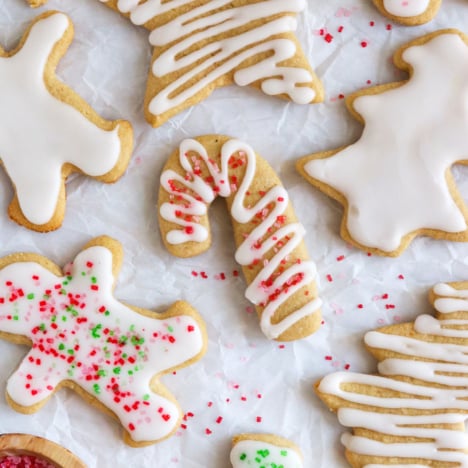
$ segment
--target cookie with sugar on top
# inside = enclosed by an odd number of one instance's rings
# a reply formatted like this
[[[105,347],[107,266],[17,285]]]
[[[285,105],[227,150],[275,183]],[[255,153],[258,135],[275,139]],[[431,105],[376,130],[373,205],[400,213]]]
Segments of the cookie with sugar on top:
[[[66,201],[65,182],[70,173],[77,172],[89,176],[101,182],[112,183],[122,176],[127,167],[133,147],[133,131],[129,122],[121,120],[109,121],[102,118],[79,96],[55,76],[55,69],[60,59],[66,52],[73,38],[73,26],[69,18],[63,13],[51,11],[37,17],[29,27],[16,49],[8,52],[0,48],[0,80],[2,87],[0,102],[0,152],[2,163],[15,189],[15,194],[9,208],[9,216],[19,224],[37,231],[46,232],[59,228],[64,218]]]
[[[417,26],[431,21],[437,13],[441,4],[441,0],[373,0],[373,2],[379,11],[385,16],[404,25],[411,26]]]
[[[377,373],[369,374],[346,371],[329,374],[316,384],[316,393],[329,409],[336,413],[341,425],[353,431],[344,433],[341,438],[347,460],[353,468],[370,467],[423,467],[440,468],[468,466],[468,438],[464,427],[468,418],[468,282],[436,284],[430,294],[430,300],[436,311],[436,315],[420,315],[412,322],[388,326],[366,334],[364,340],[367,350],[378,360]]]
[[[242,0],[171,0],[166,2],[131,0],[100,0],[104,4],[126,16],[135,25],[145,27],[150,33],[149,40],[154,49],[148,80],[145,102],[145,113],[147,121],[154,127],[160,126],[173,116],[205,99],[218,87],[234,84],[241,86],[251,85],[269,95],[280,97],[301,104],[315,103],[323,101],[323,89],[296,37],[297,15],[307,7],[306,0],[260,0],[249,2]],[[39,0],[29,0],[35,3]]]
[[[395,55],[395,64],[410,75],[409,79],[366,89],[349,96],[345,101],[352,116],[364,125],[363,133],[356,142],[342,148],[313,154],[300,159],[297,164],[298,171],[314,186],[344,206],[341,233],[343,239],[362,249],[379,255],[399,256],[416,236],[424,235],[439,239],[468,242],[468,209],[456,185],[450,170],[453,164],[467,164],[468,144],[466,133],[468,122],[468,109],[466,93],[468,82],[468,37],[460,31],[449,29],[434,32],[417,39],[402,47]]]
[[[89,242],[63,270],[46,258],[32,253],[16,253],[0,259],[0,338],[32,347],[6,383],[7,401],[13,409],[26,414],[38,412],[61,387],[71,388],[92,405],[118,420],[124,431],[124,441],[130,445],[138,447],[156,443],[174,434],[180,424],[183,414],[176,400],[159,379],[161,375],[173,372],[194,363],[204,355],[207,341],[204,324],[200,316],[188,303],[181,301],[174,303],[166,312],[158,313],[124,304],[114,297],[113,290],[123,257],[122,246],[115,240],[104,235]],[[85,419],[73,422],[74,426],[82,424],[85,432]]]
[[[306,337],[315,332],[321,325],[321,301],[318,296],[316,282],[317,273],[315,264],[309,257],[303,240],[305,232],[303,225],[298,221],[287,192],[274,170],[247,143],[223,135],[208,135],[184,140],[168,159],[162,171],[158,202],[160,230],[164,244],[171,254],[184,258],[199,255],[208,249],[212,243],[207,210],[217,196],[225,197],[232,221],[237,250],[234,257],[241,266],[248,285],[245,295],[256,307],[263,333],[270,339],[290,341]]]
[[[232,443],[232,448],[230,454],[230,461],[233,468],[302,468],[304,467],[302,454],[300,448],[295,444],[289,440],[274,434],[254,434],[245,433],[234,436]]]

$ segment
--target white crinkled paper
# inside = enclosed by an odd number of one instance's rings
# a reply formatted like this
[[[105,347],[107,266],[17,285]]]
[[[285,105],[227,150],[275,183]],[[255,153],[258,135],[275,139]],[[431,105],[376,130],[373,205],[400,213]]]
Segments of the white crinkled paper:
[[[468,280],[468,245],[418,238],[398,260],[370,256],[345,244],[338,235],[343,209],[304,181],[294,170],[296,158],[352,142],[359,134],[359,125],[348,115],[341,97],[369,85],[401,79],[403,75],[392,66],[391,57],[398,46],[427,32],[448,27],[467,28],[468,4],[465,0],[445,0],[435,21],[413,29],[393,24],[379,14],[368,0],[308,0],[308,9],[300,18],[298,35],[327,92],[324,104],[303,107],[265,96],[255,90],[230,87],[216,91],[211,97],[154,130],[144,122],[142,104],[151,52],[145,30],[137,28],[96,0],[51,0],[47,6],[34,11],[22,0],[0,0],[0,45],[12,49],[31,19],[44,10],[55,9],[68,13],[75,24],[76,39],[59,66],[57,74],[108,119],[125,118],[133,122],[136,139],[135,152],[126,175],[115,185],[107,186],[76,175],[67,184],[68,202],[63,228],[49,235],[30,232],[8,220],[6,210],[13,192],[7,176],[1,172],[0,211],[0,256],[19,251],[35,251],[63,266],[94,236],[108,234],[123,243],[125,256],[115,295],[126,303],[160,311],[179,298],[189,301],[205,317],[210,341],[207,354],[199,363],[162,379],[187,413],[183,428],[169,440],[147,448],[131,449],[122,442],[120,425],[65,389],[56,394],[39,413],[24,416],[11,410],[4,399],[6,381],[26,352],[26,348],[2,341],[0,345],[0,432],[26,432],[44,436],[69,448],[91,467],[229,468],[230,437],[239,432],[273,432],[293,440],[303,448],[306,468],[346,467],[339,435],[344,430],[313,393],[313,383],[326,373],[343,369],[368,372],[375,370],[375,363],[366,353],[362,344],[363,333],[379,326],[413,319],[420,313],[432,313],[426,293],[438,281]],[[235,274],[234,243],[223,202],[215,203],[211,211],[215,245],[203,256],[185,260],[172,257],[164,250],[158,230],[156,209],[159,174],[166,159],[183,138],[210,133],[223,133],[247,141],[275,168],[288,190],[301,220],[307,230],[306,244],[318,267],[325,325],[310,339],[284,345],[264,339],[252,307],[244,298],[245,282]],[[468,199],[468,169],[454,168],[455,179],[463,196]]]

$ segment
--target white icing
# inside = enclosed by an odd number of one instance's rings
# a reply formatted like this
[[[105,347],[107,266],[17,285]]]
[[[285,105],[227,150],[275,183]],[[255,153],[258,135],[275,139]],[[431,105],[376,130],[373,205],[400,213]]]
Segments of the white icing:
[[[299,453],[292,449],[287,447],[283,447],[256,440],[242,440],[234,445],[230,454],[230,460],[233,468],[256,467],[262,467],[269,468],[273,466],[288,468],[303,468],[302,458]]]
[[[174,18],[166,23],[155,28],[150,35],[150,42],[153,46],[167,48],[153,61],[152,70],[155,77],[161,77],[183,70],[182,74],[158,92],[149,102],[149,111],[154,115],[159,115],[181,105],[224,75],[234,72],[234,82],[242,87],[260,80],[263,92],[270,95],[287,94],[294,102],[305,104],[313,101],[316,92],[307,86],[313,79],[309,71],[301,68],[281,66],[277,64],[296,56],[296,45],[292,40],[285,38],[271,37],[294,32],[297,26],[295,18],[291,15],[305,9],[305,0],[264,0],[257,3],[233,6],[231,0],[213,0],[202,5],[189,6]],[[160,0],[151,0],[141,3],[137,0],[119,0],[117,7],[123,13],[130,13],[130,20],[137,25],[142,25],[160,15],[192,3],[192,0],[173,0],[161,4]],[[242,69],[237,69],[243,62],[265,52],[273,52],[270,56]],[[231,32],[248,25],[256,20],[263,22],[241,33],[231,35]],[[212,38],[226,33],[227,35],[213,42]],[[200,47],[187,53],[194,45],[201,43]],[[223,11],[214,11],[227,6]],[[283,15],[282,17],[272,18],[276,15]]]
[[[54,47],[62,38],[69,26],[69,19],[63,14],[57,13],[40,20],[33,25],[26,41],[20,50],[11,57],[0,57],[0,81],[2,85],[2,93],[0,109],[0,153],[2,162],[14,185],[21,209],[24,215],[31,223],[39,225],[47,223],[54,215],[62,182],[62,167],[66,162],[74,165],[84,173],[93,176],[101,176],[112,170],[118,161],[121,148],[118,132],[118,127],[111,131],[102,130],[89,120],[76,109],[52,96],[46,86],[44,80],[44,70]]]
[[[401,86],[378,94],[359,97],[354,102],[354,106],[366,123],[362,136],[357,142],[328,158],[310,161],[303,167],[310,176],[335,188],[348,200],[347,228],[351,236],[362,245],[389,252],[398,248],[403,237],[410,233],[423,228],[435,229],[450,233],[461,232],[467,229],[465,218],[450,194],[445,174],[452,164],[464,158],[468,150],[468,141],[465,137],[468,120],[468,110],[464,98],[468,90],[468,48],[458,34],[446,33],[435,37],[423,45],[410,47],[404,52],[403,57],[414,69],[413,77]]]
[[[383,4],[386,11],[391,14],[395,16],[406,17],[418,16],[422,14],[426,11],[430,4],[430,0],[384,0]]]
[[[65,271],[65,277],[57,277],[38,263],[28,262],[11,264],[0,270],[0,331],[27,337],[32,341],[32,348],[7,383],[8,396],[17,404],[26,408],[44,402],[63,380],[73,381],[112,411],[133,440],[139,442],[156,441],[169,435],[177,426],[181,413],[175,401],[151,391],[151,381],[154,376],[181,365],[198,355],[203,347],[203,336],[196,320],[188,315],[181,315],[162,320],[137,313],[113,297],[112,252],[105,247],[95,246],[82,251]]]
[[[271,321],[278,307],[302,287],[316,278],[316,267],[312,261],[303,261],[288,268],[268,286],[267,281],[278,268],[283,260],[302,242],[305,231],[300,223],[289,223],[280,227],[268,236],[271,229],[277,222],[278,217],[283,215],[288,205],[289,197],[283,186],[274,186],[252,207],[245,206],[246,195],[256,174],[256,155],[250,146],[237,140],[228,140],[221,149],[221,167],[219,168],[210,159],[205,148],[195,140],[188,139],[181,143],[179,153],[180,164],[189,177],[171,170],[164,171],[161,176],[161,185],[169,193],[187,202],[182,204],[166,202],[160,206],[160,215],[166,220],[184,228],[170,231],[166,234],[167,243],[175,245],[190,242],[204,242],[208,237],[208,231],[194,219],[186,220],[186,215],[202,216],[207,214],[207,208],[217,195],[228,197],[235,193],[231,208],[231,215],[238,223],[247,224],[269,205],[273,206],[249,234],[238,248],[235,257],[239,264],[246,266],[261,258],[285,237],[289,235],[289,240],[281,246],[272,258],[264,266],[246,290],[246,297],[256,305],[266,305],[261,315],[261,328],[267,337],[276,338],[302,318],[316,312],[321,304],[320,298],[312,298],[305,306],[289,315],[279,323],[273,324]],[[245,155],[245,175],[239,187],[233,187],[229,182],[229,161],[232,155],[239,152]],[[197,175],[188,156],[189,152],[196,152],[205,163],[214,181],[213,187]],[[292,284],[285,290],[284,285],[298,275],[302,275],[301,281]],[[174,181],[193,192],[195,196],[175,188]],[[284,291],[273,300],[269,300],[270,296],[279,289]],[[264,239],[260,246],[256,245],[259,239]],[[212,188],[217,187],[216,193]]]
[[[409,458],[459,463],[459,467],[468,467],[468,454],[464,452],[468,446],[468,435],[461,430],[437,427],[429,429],[428,425],[458,425],[462,427],[468,417],[468,345],[440,341],[441,337],[454,337],[468,341],[468,318],[458,318],[454,320],[439,320],[426,315],[420,315],[415,322],[414,329],[421,337],[414,338],[375,331],[366,334],[365,341],[367,346],[399,354],[408,358],[388,358],[379,363],[378,369],[381,376],[342,372],[326,376],[319,385],[320,392],[336,396],[351,404],[360,404],[361,408],[340,407],[337,412],[340,423],[347,427],[362,428],[388,435],[431,439],[429,441],[398,443],[386,443],[346,433],[341,440],[348,450],[363,455],[386,457]],[[468,302],[459,298],[468,298],[468,290],[458,290],[445,283],[434,286],[434,293],[439,296],[434,303],[438,312],[442,314],[460,311],[468,313]],[[403,395],[391,397],[379,396],[375,391],[372,396],[343,389],[343,383],[358,384],[379,389],[396,391]],[[397,376],[404,376],[423,381],[426,385],[401,381]],[[414,411],[413,415],[405,414],[406,409]],[[365,468],[376,468],[384,465],[371,465]],[[379,408],[378,412],[372,411],[371,407]]]

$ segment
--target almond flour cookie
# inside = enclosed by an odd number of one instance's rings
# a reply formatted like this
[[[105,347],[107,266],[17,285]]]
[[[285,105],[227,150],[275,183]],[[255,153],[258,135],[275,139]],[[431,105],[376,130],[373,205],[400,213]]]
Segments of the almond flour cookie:
[[[72,90],[56,78],[55,71],[57,64],[66,51],[73,37],[73,25],[65,14],[49,11],[35,19],[14,51],[6,52],[0,47],[0,79],[2,90],[0,101],[0,152],[2,163],[15,188],[15,196],[9,208],[9,215],[15,221],[31,229],[44,232],[56,229],[62,224],[65,210],[65,181],[72,172],[79,172],[106,183],[115,182],[124,172],[128,164],[133,144],[132,126],[127,121],[106,121]]]
[[[283,341],[294,340],[305,337],[317,330],[321,323],[320,306],[315,284],[316,272],[315,264],[309,259],[303,241],[305,230],[297,220],[286,191],[278,177],[266,161],[259,157],[248,144],[222,135],[210,135],[183,141],[178,149],[169,158],[163,170],[159,195],[159,224],[165,246],[173,254],[179,257],[192,257],[205,251],[210,247],[211,241],[207,213],[209,205],[219,195],[226,198],[228,208],[231,214],[237,248],[235,259],[242,267],[248,285],[246,297],[256,305],[262,331],[268,338]]]
[[[230,460],[233,468],[303,468],[302,454],[299,448],[289,440],[276,435],[264,434],[240,434],[233,438],[233,446],[230,455]]]
[[[429,315],[420,315],[414,322],[390,326],[366,334],[364,340],[367,348],[379,362],[377,376],[348,372],[339,372],[327,376],[316,385],[317,394],[331,410],[336,411],[341,425],[352,428],[353,433],[345,433],[341,439],[346,449],[346,456],[352,467],[422,467],[443,468],[468,466],[468,437],[465,432],[465,422],[468,418],[468,282],[438,284],[433,288],[430,299],[437,312],[435,318]]]
[[[122,249],[118,242],[108,237],[100,237],[89,243],[63,271],[46,258],[34,254],[18,253],[0,259],[0,337],[32,348],[8,381],[6,389],[8,403],[17,411],[30,414],[41,409],[52,395],[62,387],[68,387],[79,393],[84,399],[118,420],[124,429],[124,440],[132,446],[142,446],[157,442],[170,436],[176,431],[182,416],[180,408],[172,395],[158,380],[159,376],[193,363],[203,355],[206,345],[204,326],[199,316],[188,303],[178,302],[161,314],[125,305],[114,298],[113,288],[122,260]]]
[[[307,6],[305,0],[259,0],[247,2],[243,0],[213,0],[209,1],[193,0],[148,1],[132,0],[100,0],[105,4],[129,18],[134,25],[143,26],[150,31],[150,43],[154,48],[145,101],[145,111],[148,122],[155,127],[160,126],[171,117],[205,99],[215,88],[235,83],[240,86],[252,85],[267,94],[287,99],[300,104],[323,101],[322,86],[312,70],[295,36],[297,24],[295,16]]]
[[[415,236],[426,235],[438,239],[468,241],[468,209],[457,189],[450,171],[451,166],[456,163],[466,164],[468,149],[466,130],[468,119],[468,107],[466,103],[466,81],[463,77],[468,76],[468,37],[457,30],[441,30],[410,42],[396,53],[395,62],[398,67],[411,73],[408,81],[387,84],[357,92],[348,98],[347,103],[350,113],[365,127],[359,140],[347,147],[311,155],[298,161],[298,170],[309,182],[344,206],[345,212],[341,227],[341,235],[347,241],[363,249],[380,255],[399,256]]]
[[[428,22],[434,18],[438,11],[441,4],[441,0],[373,0],[373,2],[382,14],[393,20],[405,25],[414,26]]]

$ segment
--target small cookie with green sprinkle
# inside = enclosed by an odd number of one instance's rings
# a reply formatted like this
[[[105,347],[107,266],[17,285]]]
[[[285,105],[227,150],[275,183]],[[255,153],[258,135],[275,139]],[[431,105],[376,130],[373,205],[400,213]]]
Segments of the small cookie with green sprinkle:
[[[243,468],[247,467],[262,468],[303,468],[303,459],[300,449],[292,442],[287,439],[271,434],[238,434],[233,439],[232,448],[230,456],[230,460],[233,468]]]

